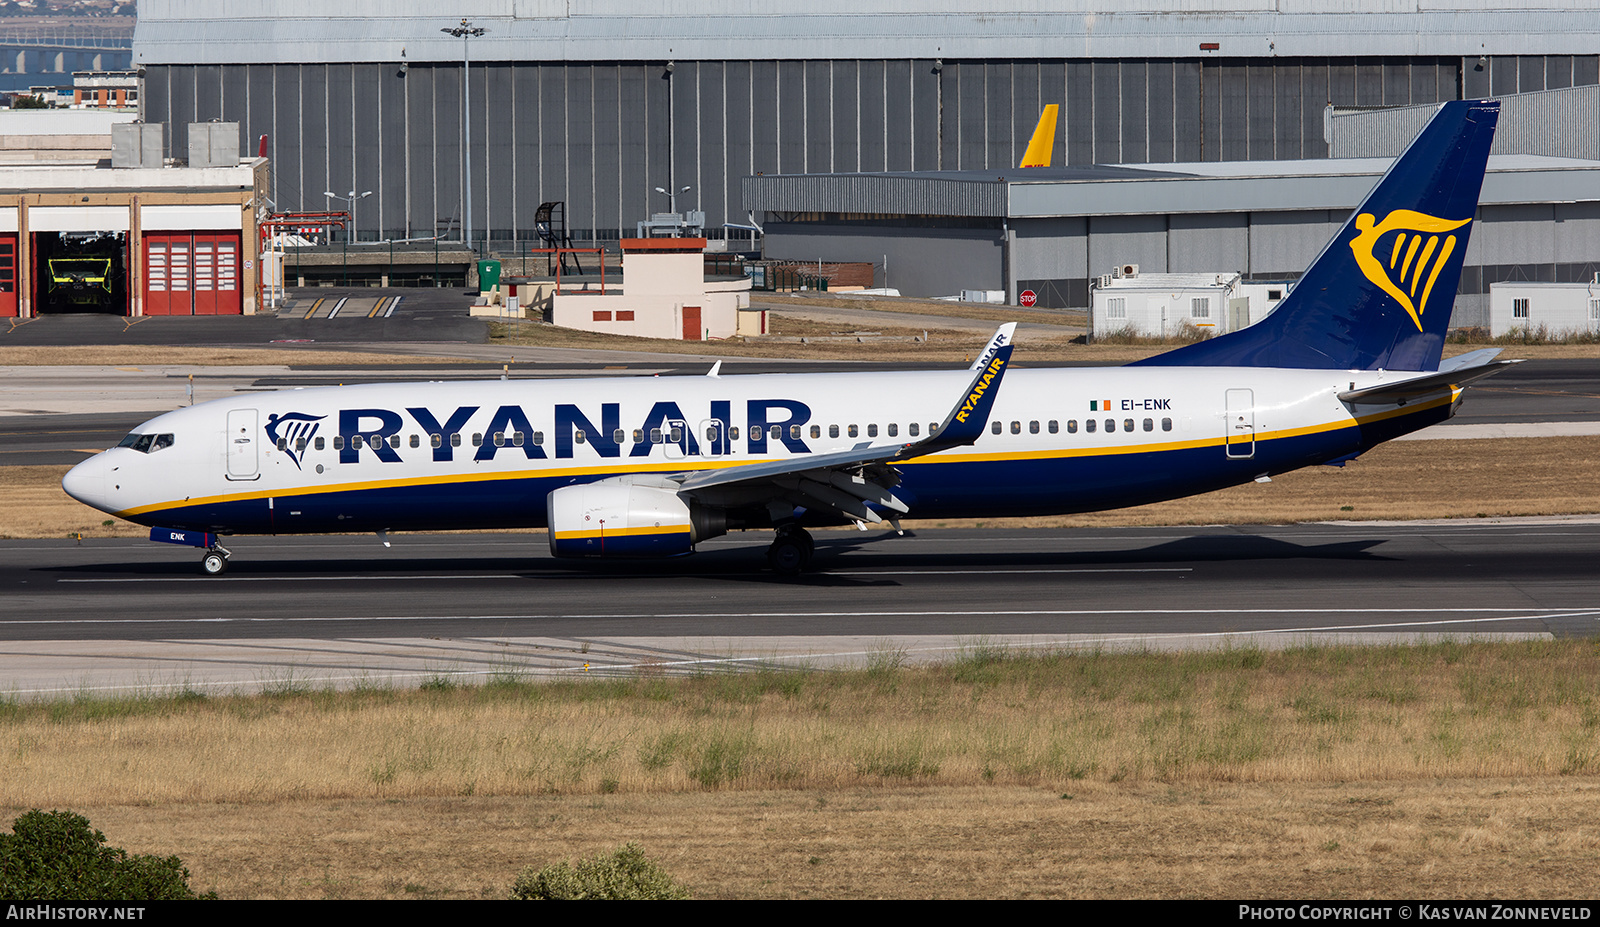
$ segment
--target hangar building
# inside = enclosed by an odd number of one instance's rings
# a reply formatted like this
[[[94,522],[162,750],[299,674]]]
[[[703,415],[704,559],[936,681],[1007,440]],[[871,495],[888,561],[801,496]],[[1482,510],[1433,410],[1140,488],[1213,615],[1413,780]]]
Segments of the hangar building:
[[[462,178],[469,174],[472,236],[494,242],[533,238],[538,204],[563,201],[574,243],[613,242],[673,202],[654,188],[680,192],[673,210],[703,209],[712,239],[748,219],[740,183],[750,175],[922,171],[1003,171],[1017,165],[1043,104],[1061,103],[1055,150],[1062,165],[1291,161],[1325,157],[1324,107],[1394,105],[1600,84],[1600,11],[1555,10],[1522,0],[827,0],[800,5],[726,0],[468,0],[444,6],[424,0],[288,0],[250,7],[199,0],[141,0],[133,63],[144,70],[144,119],[174,126],[170,144],[182,151],[184,125],[218,119],[241,122],[247,147],[266,134],[279,210],[320,210],[339,206],[322,194],[373,191],[360,208],[358,238],[370,240],[431,236],[463,225]],[[444,34],[464,17],[486,33],[465,39]],[[462,164],[462,141],[470,133],[470,167]]]

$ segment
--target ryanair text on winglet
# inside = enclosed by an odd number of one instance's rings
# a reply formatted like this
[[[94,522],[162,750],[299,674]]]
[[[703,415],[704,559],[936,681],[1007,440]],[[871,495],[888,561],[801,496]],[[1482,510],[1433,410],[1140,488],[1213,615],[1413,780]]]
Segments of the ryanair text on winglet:
[[[998,375],[1006,363],[1005,359],[997,357],[991,361],[987,370],[969,393],[960,410],[956,415],[956,420],[965,424],[970,413],[975,410],[977,404],[982,398],[988,387]]]

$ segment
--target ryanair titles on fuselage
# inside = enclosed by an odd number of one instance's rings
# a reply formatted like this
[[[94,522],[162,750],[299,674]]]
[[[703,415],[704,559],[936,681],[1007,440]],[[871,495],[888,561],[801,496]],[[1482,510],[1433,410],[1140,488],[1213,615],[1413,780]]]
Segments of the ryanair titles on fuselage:
[[[598,418],[592,418],[576,404],[562,403],[553,406],[553,455],[555,459],[573,458],[577,444],[587,444],[602,458],[647,457],[659,441],[639,441],[623,454],[621,403],[600,403]],[[385,463],[400,463],[402,458],[390,439],[406,431],[405,415],[398,411],[381,408],[340,409],[336,418],[340,464],[359,463],[363,448]],[[797,427],[809,423],[812,413],[807,403],[785,399],[750,399],[745,402],[745,446],[751,455],[767,454],[769,440],[779,442],[790,454],[812,453]],[[647,434],[681,428],[683,449],[689,455],[724,455],[734,452],[734,431],[731,426],[732,401],[712,400],[707,418],[718,425],[708,438],[703,428],[698,439],[694,432],[703,419],[687,417],[676,401],[656,401],[636,430]],[[493,435],[532,435],[536,430],[524,405],[496,406],[479,433],[484,438],[475,448],[457,447],[447,438],[431,448],[434,461],[452,461],[458,451],[469,453],[475,461],[490,461],[500,452],[521,453],[528,459],[547,459],[552,455],[540,441],[524,440],[519,444],[491,439]],[[403,410],[424,433],[448,436],[461,433],[485,406],[459,406],[441,417],[427,407],[408,407]]]

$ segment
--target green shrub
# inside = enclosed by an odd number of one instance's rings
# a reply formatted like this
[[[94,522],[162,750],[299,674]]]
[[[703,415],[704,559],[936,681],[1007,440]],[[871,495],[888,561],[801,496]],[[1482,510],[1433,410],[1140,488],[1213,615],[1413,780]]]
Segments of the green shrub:
[[[510,896],[515,900],[682,900],[690,898],[687,889],[674,881],[655,863],[647,859],[639,846],[629,843],[608,855],[602,854],[570,864],[563,862],[536,871],[531,865],[517,877]]]
[[[0,897],[22,900],[185,900],[216,897],[214,892],[198,897],[188,886],[189,873],[177,856],[129,855],[123,849],[103,846],[106,839],[85,817],[69,811],[46,812],[35,809],[14,820],[11,834],[0,833]]]

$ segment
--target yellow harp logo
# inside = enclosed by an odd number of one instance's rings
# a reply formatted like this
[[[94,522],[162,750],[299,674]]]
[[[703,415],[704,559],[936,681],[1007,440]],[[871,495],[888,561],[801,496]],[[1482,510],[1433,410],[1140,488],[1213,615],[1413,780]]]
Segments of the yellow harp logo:
[[[1421,318],[1438,275],[1457,247],[1457,235],[1441,235],[1466,225],[1471,218],[1456,221],[1444,220],[1415,211],[1402,209],[1392,211],[1378,224],[1371,213],[1357,215],[1356,226],[1361,232],[1350,242],[1350,247],[1363,274],[1399,302],[1411,316],[1419,331],[1423,330]],[[1393,244],[1380,247],[1381,241],[1392,234]],[[1379,256],[1386,252],[1387,266]]]

